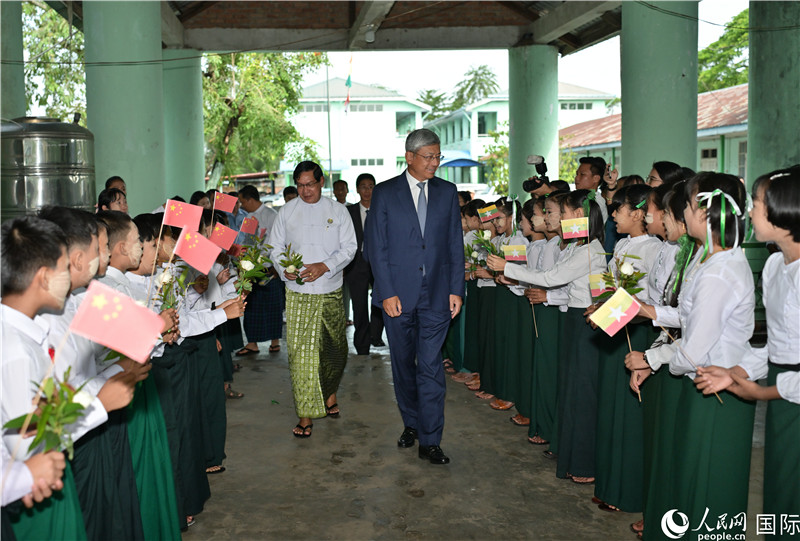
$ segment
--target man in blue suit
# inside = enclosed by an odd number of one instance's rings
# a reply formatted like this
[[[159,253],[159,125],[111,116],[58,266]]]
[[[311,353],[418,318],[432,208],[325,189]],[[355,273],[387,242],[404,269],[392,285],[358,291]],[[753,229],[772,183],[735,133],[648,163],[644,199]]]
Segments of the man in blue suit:
[[[373,303],[382,307],[391,356],[395,393],[405,428],[397,444],[402,448],[412,447],[419,438],[419,456],[435,464],[448,464],[449,460],[440,447],[444,421],[445,377],[440,353],[451,319],[460,312],[464,291],[464,266],[463,241],[456,185],[434,176],[441,159],[439,137],[430,130],[421,129],[410,132],[405,143],[407,170],[399,176],[376,185],[365,230],[364,254],[371,266],[374,277]]]

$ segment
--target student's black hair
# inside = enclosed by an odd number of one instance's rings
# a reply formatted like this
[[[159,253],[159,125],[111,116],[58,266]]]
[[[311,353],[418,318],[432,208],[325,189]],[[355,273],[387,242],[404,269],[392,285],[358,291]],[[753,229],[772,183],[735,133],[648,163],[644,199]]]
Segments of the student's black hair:
[[[226,213],[215,209],[214,214],[214,219],[215,223],[220,223],[226,226],[230,225],[229,224],[228,215],[227,217]]]
[[[176,195],[171,198],[171,199],[175,201],[182,202],[186,202],[184,198],[179,195]]]
[[[473,199],[466,204],[462,209],[464,216],[469,217],[476,217],[479,215],[478,210],[486,206],[486,202],[481,199]]]
[[[210,188],[212,189],[208,189],[205,193],[207,198],[208,196],[209,200],[209,201],[213,202],[215,199],[216,193],[220,191],[219,190],[215,188]]]
[[[711,226],[713,239],[725,247],[733,247],[736,236],[736,229],[738,225],[740,243],[744,241],[745,233],[744,223],[747,211],[746,206],[746,190],[739,178],[733,175],[713,172],[701,172],[688,181],[685,187],[686,196],[691,201],[695,201],[698,193],[712,192],[717,189],[731,196],[736,203],[740,210],[739,216],[734,215],[732,205],[726,200],[725,205],[726,214],[725,225],[725,231],[721,231],[722,202],[723,196],[714,196],[707,205],[704,201],[697,201],[699,207],[706,208],[708,220]]]
[[[673,184],[686,179],[683,169],[680,165],[670,161],[657,161],[652,164],[652,169],[655,169],[662,180],[664,184]]]
[[[312,161],[301,161],[296,167],[293,173],[293,179],[296,183],[302,173],[308,172],[312,172],[313,176],[317,182],[321,181],[323,178],[323,172],[319,164]]]
[[[472,200],[472,193],[469,191],[464,190],[462,191],[458,191],[458,197],[459,197],[466,202],[465,204]]]
[[[283,190],[283,194],[284,200],[287,195],[298,195],[298,191],[296,187],[294,186],[286,186]]]
[[[238,196],[244,199],[250,199],[260,201],[260,195],[256,187],[248,184],[239,189]]]
[[[578,160],[580,164],[588,164],[593,175],[598,175],[602,178],[605,173],[606,161],[601,157],[587,156],[589,157],[582,157]]]
[[[129,215],[118,211],[102,211],[97,213],[97,218],[106,224],[108,233],[108,242],[110,252],[119,243],[125,241],[131,226],[133,222]]]
[[[201,215],[201,218],[199,226],[201,230],[206,227],[210,226],[213,221],[214,215],[210,209],[204,209]]]
[[[521,204],[516,200],[510,200],[504,197],[497,201],[496,205],[499,211],[500,211],[506,216],[512,216],[514,211],[514,206],[516,206],[516,213],[517,221],[521,220],[520,219],[521,214]]]
[[[614,194],[614,200],[617,201],[617,194],[620,194],[620,204],[629,206],[630,210],[635,210],[639,209],[643,210],[644,215],[647,211],[646,207],[648,198],[653,188],[645,184],[632,184],[624,187]]]
[[[554,180],[549,183],[550,187],[551,187],[556,191],[570,191],[570,185],[567,181],[561,180]]]
[[[365,180],[371,180],[373,184],[377,184],[375,178],[372,174],[368,173],[362,173],[357,176],[355,184],[357,190],[362,181]]]
[[[98,232],[97,223],[94,216],[87,211],[58,206],[47,206],[38,211],[38,217],[56,224],[63,232],[69,249],[76,248],[85,248],[91,244],[93,237],[96,237]]]
[[[139,240],[142,242],[148,242],[153,240],[157,240],[157,237],[161,223],[161,218],[153,214],[148,213],[144,213],[133,218],[133,221],[137,228],[139,233]]]
[[[62,253],[67,247],[67,240],[61,228],[51,221],[32,216],[24,216],[6,220],[0,229],[0,276],[2,296],[23,293],[30,286],[36,272],[42,267],[55,268]]]
[[[538,203],[538,198],[533,198],[528,200],[522,205],[521,214],[523,216],[529,220],[532,224],[532,220],[534,213],[534,208]]]
[[[199,190],[192,193],[189,203],[193,205],[198,205],[199,201],[203,199],[208,197],[205,192]]]
[[[675,220],[679,221],[685,225],[684,211],[687,203],[685,189],[686,181],[681,181],[671,186],[665,195],[664,194],[663,202],[665,210],[671,214]]]
[[[110,210],[110,204],[122,197],[126,197],[124,192],[117,188],[108,188],[98,193],[98,198],[97,207],[98,211],[103,210]],[[106,207],[105,209],[102,207]]]
[[[662,211],[666,210],[665,202],[664,201],[664,197],[671,191],[674,184],[670,185],[665,183],[657,187],[652,189],[648,196],[648,200],[654,204],[658,210]]]
[[[795,166],[791,168],[779,170],[758,177],[753,186],[752,194],[754,199],[762,200],[766,208],[768,221],[776,227],[789,231],[794,242],[800,242],[800,166]]]
[[[589,234],[588,243],[596,239],[603,245],[604,239],[605,226],[599,205],[592,199],[588,201],[590,210],[588,218],[589,226]],[[590,190],[575,190],[565,195],[560,203],[562,212],[565,208],[574,209],[582,209]]]
[[[105,182],[105,189],[109,189],[114,182],[119,181],[123,182],[124,185],[125,183],[124,179],[121,178],[123,177],[117,176],[115,175],[108,178]]]

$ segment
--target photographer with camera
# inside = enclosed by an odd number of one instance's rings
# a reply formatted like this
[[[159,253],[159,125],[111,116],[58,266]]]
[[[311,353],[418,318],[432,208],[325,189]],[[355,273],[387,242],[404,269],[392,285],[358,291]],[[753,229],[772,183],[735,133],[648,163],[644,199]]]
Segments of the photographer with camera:
[[[569,185],[564,181],[558,180],[550,181],[546,174],[547,172],[547,166],[543,156],[535,155],[530,155],[527,159],[528,165],[534,165],[538,176],[534,175],[523,182],[523,190],[529,193],[534,197],[538,197],[543,196],[558,190],[569,190]]]

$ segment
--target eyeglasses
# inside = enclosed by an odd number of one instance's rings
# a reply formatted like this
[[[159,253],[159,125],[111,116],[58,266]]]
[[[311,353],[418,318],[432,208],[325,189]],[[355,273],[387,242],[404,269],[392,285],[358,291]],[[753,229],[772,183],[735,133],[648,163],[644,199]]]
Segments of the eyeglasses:
[[[441,162],[444,158],[444,156],[440,154],[438,155],[422,155],[415,152],[414,154],[418,156],[427,162],[436,161],[437,161]]]
[[[309,189],[317,185],[319,183],[317,182],[313,182],[311,183],[297,183],[296,186],[298,190],[303,189]]]

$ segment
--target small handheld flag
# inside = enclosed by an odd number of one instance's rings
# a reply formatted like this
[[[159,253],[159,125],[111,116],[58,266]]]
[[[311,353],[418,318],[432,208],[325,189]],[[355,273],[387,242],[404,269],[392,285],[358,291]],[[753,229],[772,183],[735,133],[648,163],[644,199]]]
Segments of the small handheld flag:
[[[584,218],[577,218],[573,219],[561,220],[561,226],[563,234],[562,238],[565,239],[588,237],[589,235],[589,227],[588,218],[582,217]]]
[[[591,293],[591,296],[595,298],[607,292],[613,291],[612,289],[608,288],[602,274],[589,274],[589,281]]]
[[[172,200],[168,200],[165,206],[165,212],[163,220],[163,225],[173,226],[181,229],[186,228],[192,231],[198,231],[203,208],[199,206]]]
[[[252,217],[248,217],[244,219],[240,228],[240,232],[248,234],[255,234],[258,226],[258,222],[256,218]]]
[[[207,275],[221,250],[218,246],[198,233],[184,229],[181,234],[176,244],[174,253],[180,257],[187,263],[201,273]]]
[[[239,244],[234,244],[228,249],[227,253],[232,257],[239,257],[245,250],[244,246],[243,246]]]
[[[526,247],[523,245],[509,245],[505,246],[502,246],[504,256],[506,261],[527,262],[527,258]]]
[[[615,293],[599,308],[590,316],[590,320],[603,330],[610,336],[613,336],[638,314],[640,306],[638,302],[628,293],[623,289],[617,289]]]
[[[490,221],[495,218],[501,216],[501,212],[497,209],[496,205],[493,204],[478,210],[479,215],[482,222],[486,222]]]
[[[70,330],[75,333],[112,349],[140,363],[145,363],[163,328],[163,321],[158,315],[145,307],[138,304],[131,298],[95,280],[90,284],[85,297],[70,325]]]
[[[214,209],[219,210],[225,212],[232,213],[238,200],[236,197],[220,192],[215,192],[215,198]]]
[[[223,250],[228,250],[236,239],[238,232],[222,224],[219,223],[215,224],[209,239]]]

